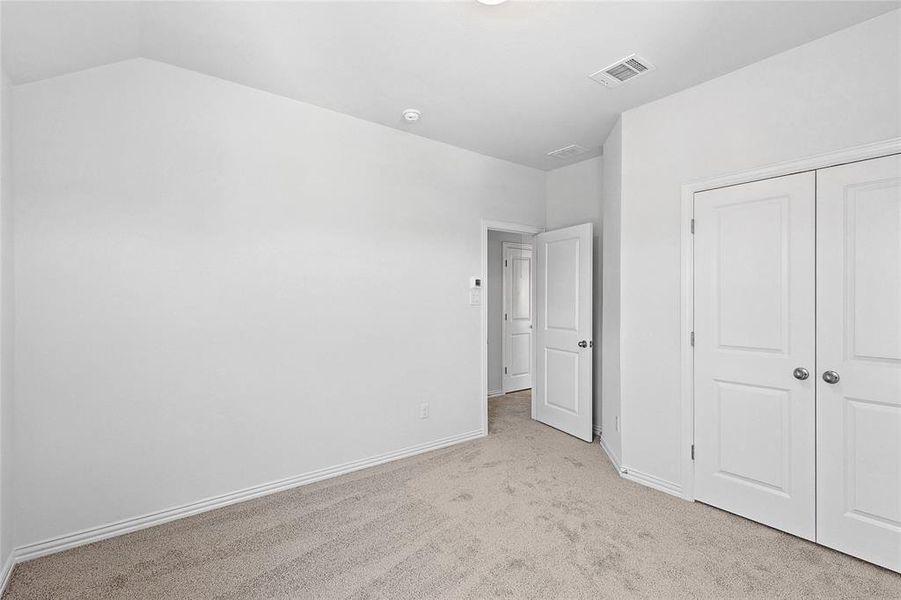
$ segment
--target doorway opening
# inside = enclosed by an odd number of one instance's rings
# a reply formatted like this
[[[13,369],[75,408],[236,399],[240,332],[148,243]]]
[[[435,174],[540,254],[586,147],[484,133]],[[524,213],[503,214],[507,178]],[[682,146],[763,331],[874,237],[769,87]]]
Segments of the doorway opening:
[[[543,230],[534,226],[506,223],[482,222],[482,271],[484,282],[484,293],[482,305],[482,362],[483,433],[488,434],[488,398],[497,398],[509,393],[524,391],[531,388],[534,369],[534,342],[532,334],[534,311],[534,260],[532,255],[534,235]]]
[[[532,236],[506,232],[488,231],[488,268],[486,280],[488,319],[488,396],[492,397],[531,388],[532,324],[533,318],[532,285],[533,261]]]
[[[481,347],[483,436],[488,434],[489,390],[495,395],[516,393],[529,398],[531,418],[588,442],[593,439],[592,414],[593,314],[592,301],[593,227],[588,223],[547,231],[533,227],[482,221],[482,279],[485,283],[485,301],[481,302]]]

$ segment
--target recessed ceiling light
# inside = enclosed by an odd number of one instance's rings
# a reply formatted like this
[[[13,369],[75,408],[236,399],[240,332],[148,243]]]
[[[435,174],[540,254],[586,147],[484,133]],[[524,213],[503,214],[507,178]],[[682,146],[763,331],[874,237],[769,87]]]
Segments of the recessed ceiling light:
[[[507,0],[477,0],[478,2],[483,4],[486,5],[493,6],[501,4],[505,2]]]
[[[406,109],[401,113],[404,119],[409,122],[413,122],[418,121],[421,117],[421,113],[419,110],[410,108],[412,109]]]

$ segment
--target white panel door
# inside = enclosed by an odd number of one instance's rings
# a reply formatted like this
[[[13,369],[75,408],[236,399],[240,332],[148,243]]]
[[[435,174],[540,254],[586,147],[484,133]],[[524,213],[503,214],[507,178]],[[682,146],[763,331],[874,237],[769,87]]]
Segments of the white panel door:
[[[815,173],[809,172],[695,194],[695,496],[701,501],[810,540],[815,538],[815,313]],[[794,375],[795,369],[805,369],[810,376],[802,381]]]
[[[531,276],[532,272],[532,249],[531,245],[503,242],[504,275],[503,292],[504,300],[503,343],[502,350],[504,366],[503,393],[531,388],[532,310]]]
[[[536,261],[536,378],[534,389],[537,420],[589,442],[593,440],[592,417],[592,259],[592,223],[537,234],[535,239]]]
[[[817,428],[817,542],[901,572],[901,155],[823,169],[817,173],[817,300],[818,372],[815,380],[818,389]]]

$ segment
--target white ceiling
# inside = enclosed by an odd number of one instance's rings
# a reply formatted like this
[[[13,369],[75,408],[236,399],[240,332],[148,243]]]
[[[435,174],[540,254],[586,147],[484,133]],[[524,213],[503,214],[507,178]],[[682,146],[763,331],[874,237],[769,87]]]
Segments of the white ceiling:
[[[258,88],[492,156],[543,169],[551,169],[599,154],[602,142],[622,111],[678,91],[901,6],[898,2],[510,2],[494,7],[473,2],[369,2],[4,2],[2,18],[3,63],[13,83],[25,83],[134,57],[150,58]],[[607,89],[589,79],[587,75],[635,51],[657,65],[657,70],[619,88]],[[547,152],[569,144],[580,144],[593,152],[568,161],[545,157]],[[401,111],[409,106],[422,110],[422,121],[410,125],[402,120]]]

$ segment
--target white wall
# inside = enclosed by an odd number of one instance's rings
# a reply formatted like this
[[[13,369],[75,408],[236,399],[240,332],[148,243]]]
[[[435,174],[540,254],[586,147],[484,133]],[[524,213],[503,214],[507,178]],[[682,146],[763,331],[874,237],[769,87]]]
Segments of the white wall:
[[[597,227],[601,224],[601,203],[603,172],[603,157],[600,156],[547,172],[547,182],[546,217],[548,229],[555,229],[590,222]]]
[[[488,390],[489,394],[501,393],[503,388],[503,249],[503,242],[510,242],[531,244],[534,236],[496,231],[489,231],[488,242],[488,272],[485,284],[488,318]]]
[[[593,322],[594,347],[593,352],[593,417],[595,430],[600,429],[602,408],[601,403],[602,370],[601,333],[602,321],[601,317],[602,259],[601,255],[602,233],[602,196],[603,166],[602,157],[597,157],[548,172],[546,184],[546,223],[549,230],[591,222],[594,226],[594,236],[593,259],[594,263],[593,294],[594,311]]]
[[[680,437],[680,194],[683,183],[867,143],[901,135],[901,11],[892,12],[674,95],[624,113],[622,118],[621,371],[623,461],[628,468],[679,486],[683,482],[680,466],[680,450],[691,441]]]
[[[5,71],[0,70],[0,137],[0,205],[0,568],[5,565],[13,549],[12,530],[12,467],[13,347],[13,256],[12,252],[13,238],[12,216],[11,145],[10,129],[11,105],[10,101],[11,85]]]
[[[482,419],[480,381],[480,312],[468,302],[469,277],[480,273],[481,218],[543,226],[545,173],[150,60],[133,60],[14,88],[16,328],[16,543],[20,545],[366,457],[480,430]],[[419,420],[419,403],[430,402],[430,419]]]
[[[620,415],[620,300],[621,292],[620,283],[622,192],[622,122],[618,121],[604,143],[603,161],[604,169],[603,192],[603,229],[602,260],[603,264],[602,287],[602,371],[604,375],[602,383],[602,419],[601,423],[602,443],[616,461],[622,462]]]

